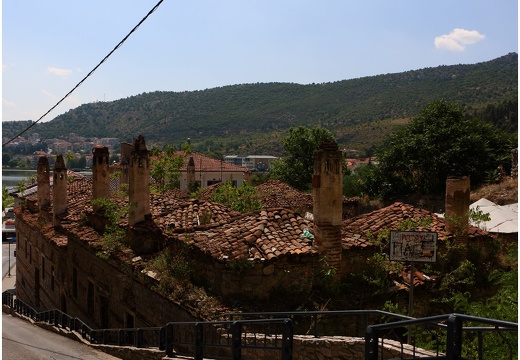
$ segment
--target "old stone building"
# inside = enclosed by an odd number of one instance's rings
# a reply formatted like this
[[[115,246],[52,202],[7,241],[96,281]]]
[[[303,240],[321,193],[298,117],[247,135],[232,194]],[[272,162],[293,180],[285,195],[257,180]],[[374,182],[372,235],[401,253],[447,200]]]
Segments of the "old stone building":
[[[335,144],[324,144],[317,152],[313,182],[314,220],[291,207],[279,205],[248,213],[240,213],[213,202],[149,193],[149,154],[141,135],[130,145],[127,161],[128,197],[109,196],[118,209],[127,209],[116,223],[124,232],[124,247],[112,252],[103,238],[107,223],[107,215],[102,208],[93,208],[90,199],[110,194],[106,180],[106,152],[102,147],[93,149],[96,165],[92,179],[83,178],[69,179],[67,183],[59,182],[67,171],[63,163],[57,161],[52,177],[44,159],[39,167],[39,190],[37,195],[28,196],[16,210],[17,240],[17,297],[39,309],[58,308],[82,319],[94,328],[160,326],[169,321],[183,321],[197,318],[196,311],[176,302],[157,290],[159,275],[150,270],[149,264],[160,255],[172,256],[187,250],[192,281],[216,295],[250,299],[267,300],[283,287],[289,291],[311,277],[325,259],[328,267],[334,268],[335,281],[340,281],[343,276],[361,269],[370,255],[378,250],[367,233],[376,234],[384,229],[395,229],[402,220],[430,217],[432,221],[427,230],[438,232],[441,242],[452,236],[445,232],[444,219],[409,205],[398,203],[374,212],[347,219],[342,218],[340,155]],[[488,241],[489,237],[486,232],[469,227],[468,242]],[[45,177],[54,179],[49,191]]]

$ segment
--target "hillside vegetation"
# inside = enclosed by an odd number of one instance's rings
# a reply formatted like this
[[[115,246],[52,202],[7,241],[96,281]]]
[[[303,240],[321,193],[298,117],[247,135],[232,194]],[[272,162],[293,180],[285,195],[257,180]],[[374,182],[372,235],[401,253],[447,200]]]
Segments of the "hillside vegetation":
[[[38,132],[42,138],[59,137],[73,132],[86,137],[116,137],[123,141],[128,141],[139,134],[144,135],[150,145],[179,145],[190,137],[195,150],[206,152],[268,153],[280,155],[283,150],[279,144],[283,131],[291,127],[302,125],[311,127],[320,125],[332,131],[341,147],[367,149],[379,144],[401,124],[416,114],[430,102],[441,99],[461,104],[470,112],[480,116],[492,114],[495,105],[517,102],[518,54],[511,53],[494,60],[477,64],[446,66],[346,80],[330,83],[302,85],[291,83],[263,83],[234,85],[198,91],[182,92],[156,92],[146,93],[110,102],[100,102],[85,104],[56,117],[51,121],[35,125],[27,134]],[[14,127],[20,127],[19,122],[3,123],[4,137],[15,135]],[[494,106],[491,110],[484,111],[487,106]],[[517,126],[515,122],[506,126]]]

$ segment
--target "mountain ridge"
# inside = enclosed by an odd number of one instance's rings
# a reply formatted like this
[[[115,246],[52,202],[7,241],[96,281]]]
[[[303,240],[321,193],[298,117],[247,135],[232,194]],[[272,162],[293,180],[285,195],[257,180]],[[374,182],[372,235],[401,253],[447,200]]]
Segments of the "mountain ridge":
[[[382,139],[403,122],[416,114],[429,103],[441,98],[462,104],[469,111],[477,111],[490,104],[496,104],[517,99],[518,55],[514,52],[493,60],[467,65],[448,65],[318,84],[272,83],[240,84],[201,90],[179,92],[163,91],[147,92],[114,101],[89,103],[70,110],[48,122],[36,124],[26,135],[37,131],[43,139],[64,136],[72,132],[85,137],[116,137],[125,142],[140,134],[144,135],[148,143],[161,146],[185,142],[187,137],[204,151],[236,151],[254,149],[263,150],[261,146],[252,143],[272,144],[264,149],[276,154],[281,148],[275,143],[286,129],[293,126],[323,126],[332,131],[340,143],[347,147],[358,136],[357,132],[379,127]],[[360,147],[369,148],[382,140],[378,139],[373,144],[357,142]],[[3,130],[10,127],[3,125]]]

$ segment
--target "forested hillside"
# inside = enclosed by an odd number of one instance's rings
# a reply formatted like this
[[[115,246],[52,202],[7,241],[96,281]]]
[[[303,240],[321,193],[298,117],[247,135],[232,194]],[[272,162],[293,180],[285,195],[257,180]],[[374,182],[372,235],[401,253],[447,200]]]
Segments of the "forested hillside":
[[[100,102],[85,104],[67,112],[46,123],[37,124],[27,134],[38,132],[42,138],[54,138],[73,132],[86,137],[116,137],[123,141],[128,141],[139,134],[143,134],[150,145],[179,145],[189,137],[197,151],[212,152],[268,153],[281,154],[279,139],[286,128],[300,125],[311,126],[321,125],[332,131],[342,147],[364,149],[380,144],[397,126],[416,114],[430,102],[441,99],[462,104],[469,112],[479,116],[491,116],[491,120],[508,129],[517,123],[503,125],[492,116],[496,109],[509,108],[508,115],[517,102],[518,57],[515,52],[491,61],[470,65],[445,66],[327,83],[303,85],[288,83],[265,83],[234,85],[191,92],[159,92],[146,93],[110,102]],[[3,123],[3,137],[16,134],[9,129],[15,124]]]

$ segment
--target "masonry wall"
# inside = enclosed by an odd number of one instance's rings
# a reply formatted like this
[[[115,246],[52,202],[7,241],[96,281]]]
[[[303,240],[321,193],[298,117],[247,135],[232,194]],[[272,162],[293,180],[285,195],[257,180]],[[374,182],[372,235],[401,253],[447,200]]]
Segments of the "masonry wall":
[[[224,183],[229,181],[236,182],[236,187],[241,187],[246,179],[247,182],[247,176],[245,176],[243,172],[229,172],[207,171],[199,172],[195,171],[195,182],[199,182],[203,188],[208,187],[208,183],[212,184],[222,180]],[[186,172],[182,172],[179,179],[180,185],[180,190],[183,191],[187,190],[189,182],[188,181]]]
[[[44,310],[57,308],[69,314],[80,318],[93,328],[145,327],[160,326],[173,321],[195,321],[189,312],[151,290],[151,286],[138,281],[132,274],[97,256],[91,248],[81,241],[69,236],[67,247],[59,247],[42,236],[40,232],[48,234],[53,231],[52,226],[46,226],[42,224],[38,227],[32,227],[17,214],[17,231],[18,235],[17,250],[17,280],[16,289],[18,298],[39,310]],[[25,215],[32,219],[36,214]]]
[[[219,261],[202,254],[194,254],[194,258],[199,259],[195,264],[194,276],[197,283],[203,284],[219,295],[228,296],[244,297],[249,299],[266,300],[277,294],[289,291],[296,292],[301,291],[311,283],[314,270],[318,265],[319,261],[317,254],[301,256],[281,257],[268,261],[250,262],[246,260]]]
[[[357,360],[365,358],[365,343],[364,338],[356,337],[327,336],[316,338],[312,336],[294,335],[292,359],[296,360],[319,360],[332,359]],[[414,350],[410,345],[404,344],[402,348],[400,343],[391,340],[385,339],[384,346],[379,345],[379,353],[378,359],[385,360],[400,359],[402,355],[409,359],[413,356],[419,358],[428,357],[433,358],[436,354],[432,352],[417,348]],[[243,359],[248,360],[265,360],[279,358],[281,353],[270,350],[257,350],[243,349],[241,354]],[[272,337],[266,337],[266,342],[269,346],[275,341]],[[252,344],[256,339],[250,338]],[[282,342],[277,338],[278,343]]]

